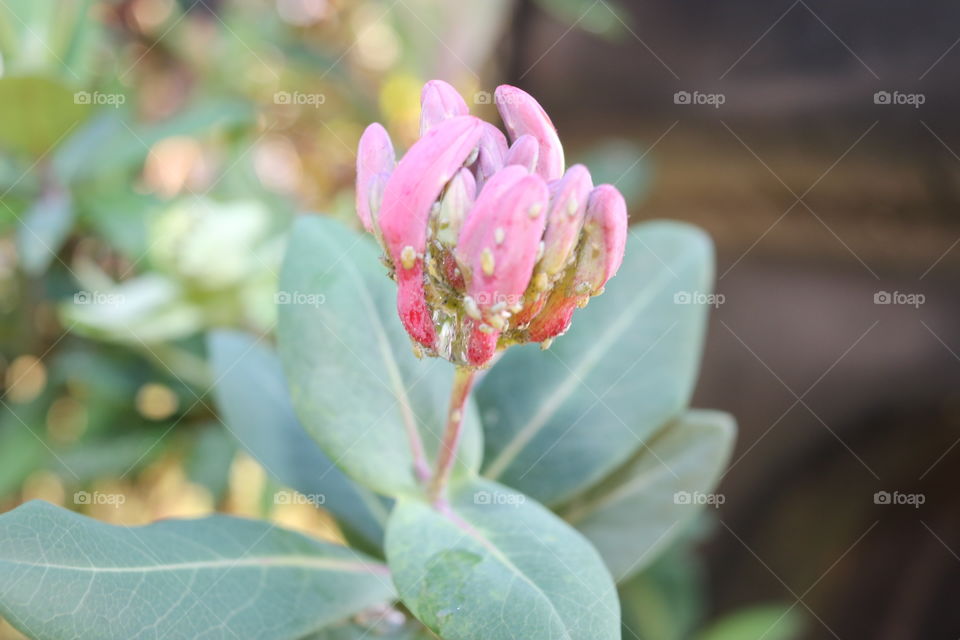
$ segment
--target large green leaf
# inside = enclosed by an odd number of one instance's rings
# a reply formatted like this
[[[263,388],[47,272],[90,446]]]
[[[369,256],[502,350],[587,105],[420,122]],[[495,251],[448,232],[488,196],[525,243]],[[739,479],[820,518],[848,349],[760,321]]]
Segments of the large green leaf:
[[[684,530],[684,525],[707,504],[718,504],[720,497],[710,494],[731,453],[736,431],[734,419],[723,412],[694,410],[668,426],[639,451],[636,457],[606,480],[570,505],[561,514],[588,538],[598,550],[616,579],[622,581],[644,568]]]
[[[696,380],[707,314],[703,301],[713,285],[713,247],[703,232],[685,224],[652,221],[633,228],[622,268],[604,293],[574,315],[572,328],[544,354],[534,344],[510,349],[485,378],[476,393],[484,423],[486,448],[484,476],[511,486],[547,504],[555,504],[591,486],[629,458],[654,431],[686,408]]]
[[[766,604],[746,608],[727,615],[696,636],[697,640],[794,640],[804,636],[806,620],[795,605],[777,604]]]
[[[386,539],[387,557],[403,602],[422,622],[446,640],[516,640],[607,640],[620,638],[620,611],[614,584],[595,550],[579,534],[538,503],[497,483],[479,481],[461,485],[452,497],[450,508],[437,509],[417,499],[401,499],[390,517]]]
[[[28,637],[46,640],[128,640],[132,638],[248,638],[295,639],[392,597],[388,569],[345,547],[318,542],[268,523],[224,516],[213,516],[197,520],[167,520],[143,527],[111,526],[36,500],[0,517],[0,614]]]
[[[353,483],[325,456],[318,446],[305,432],[294,414],[279,359],[265,343],[247,334],[225,330],[212,332],[208,341],[209,355],[215,381],[214,395],[225,425],[238,442],[279,481],[307,496],[322,496],[322,506],[336,517],[350,541],[370,551],[378,550],[382,546],[383,526],[387,517],[387,509],[379,497]]]
[[[690,640],[693,631],[700,623],[706,605],[706,589],[704,569],[700,560],[693,552],[691,540],[683,540],[659,556],[656,561],[644,570],[619,586],[622,615],[623,637],[630,640]]]
[[[437,449],[445,422],[453,371],[451,363],[437,359],[417,360],[395,310],[396,287],[387,277],[372,239],[353,232],[333,220],[311,215],[296,222],[281,274],[279,293],[279,348],[295,406],[302,424],[335,463],[359,483],[389,496],[418,494],[420,490],[413,469],[413,459],[405,424],[417,429],[431,458]],[[470,404],[465,416],[457,473],[468,475],[478,468],[482,445],[476,409]]]

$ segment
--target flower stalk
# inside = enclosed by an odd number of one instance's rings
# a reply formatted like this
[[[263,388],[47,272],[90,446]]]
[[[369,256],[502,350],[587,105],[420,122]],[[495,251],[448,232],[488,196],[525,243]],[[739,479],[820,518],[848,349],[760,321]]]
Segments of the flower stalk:
[[[465,408],[476,374],[476,368],[461,366],[456,366],[454,374],[446,425],[434,473],[430,485],[429,492],[430,500],[436,504],[441,503],[445,500],[444,492],[449,481],[455,461],[461,435]]]

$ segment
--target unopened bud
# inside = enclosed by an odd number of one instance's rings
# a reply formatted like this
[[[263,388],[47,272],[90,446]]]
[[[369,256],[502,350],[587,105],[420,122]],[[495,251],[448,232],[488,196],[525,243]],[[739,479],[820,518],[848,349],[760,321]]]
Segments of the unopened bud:
[[[447,187],[443,197],[439,204],[437,215],[437,238],[444,246],[451,247],[456,243],[462,223],[473,204],[476,193],[476,183],[472,173],[464,167],[456,174]]]
[[[547,114],[536,100],[520,89],[506,85],[502,85],[495,90],[495,99],[498,109],[512,140],[516,140],[526,134],[532,135],[537,141],[539,149],[536,172],[547,181],[557,180],[564,172],[564,152],[555,128]]]
[[[539,155],[539,145],[535,137],[529,134],[525,134],[516,139],[509,149],[504,160],[504,165],[517,165],[525,167],[528,171],[533,172],[536,168]]]
[[[362,135],[358,146],[357,161],[356,206],[358,216],[367,231],[373,231],[373,222],[374,218],[372,196],[377,198],[376,209],[378,209],[386,179],[395,167],[395,156],[393,147],[387,132],[380,124],[374,123],[367,127]]]
[[[438,123],[453,117],[468,115],[469,110],[461,95],[449,84],[441,80],[432,80],[425,84],[421,93],[421,108],[420,131],[421,136]]]

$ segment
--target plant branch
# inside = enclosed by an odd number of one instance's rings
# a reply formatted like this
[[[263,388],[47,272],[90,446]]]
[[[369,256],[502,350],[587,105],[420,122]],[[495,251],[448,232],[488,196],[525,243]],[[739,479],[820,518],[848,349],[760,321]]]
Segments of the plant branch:
[[[476,370],[472,368],[458,366],[455,370],[445,431],[435,470],[430,487],[430,497],[433,502],[441,501],[452,471],[461,435],[464,409],[474,381]]]

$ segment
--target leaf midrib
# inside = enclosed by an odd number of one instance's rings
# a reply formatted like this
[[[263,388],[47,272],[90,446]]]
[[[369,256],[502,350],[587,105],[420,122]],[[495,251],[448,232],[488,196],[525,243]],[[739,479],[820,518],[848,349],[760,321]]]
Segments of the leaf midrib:
[[[35,563],[13,560],[0,560],[0,565],[7,565],[37,569],[119,574],[124,573],[148,573],[174,571],[195,571],[207,569],[222,569],[249,568],[265,569],[274,568],[297,568],[321,571],[332,571],[370,574],[389,575],[388,566],[377,563],[366,563],[298,555],[294,556],[266,556],[248,557],[237,559],[225,558],[213,560],[184,562],[155,565],[147,565],[116,567],[103,567],[70,565],[51,563]]]
[[[509,442],[487,468],[483,476],[492,480],[497,480],[548,422],[579,385],[584,377],[601,361],[602,357],[628,329],[639,309],[648,304],[660,290],[666,277],[673,271],[668,268],[660,271],[658,275],[624,312],[620,314],[619,318],[584,355],[575,368],[571,370],[564,381],[526,424],[518,431],[514,439]]]
[[[371,297],[367,283],[351,259],[347,259],[345,263],[351,278],[356,284],[359,297],[366,311],[377,339],[377,344],[389,378],[393,394],[399,406],[405,430],[413,448],[418,442],[421,449],[426,455],[406,387],[387,334],[386,329],[380,318],[378,310]],[[330,245],[324,237],[328,249]],[[411,450],[411,455],[416,456],[415,452]]]

